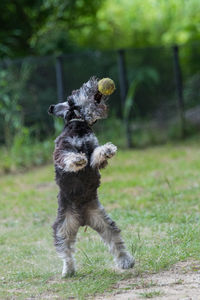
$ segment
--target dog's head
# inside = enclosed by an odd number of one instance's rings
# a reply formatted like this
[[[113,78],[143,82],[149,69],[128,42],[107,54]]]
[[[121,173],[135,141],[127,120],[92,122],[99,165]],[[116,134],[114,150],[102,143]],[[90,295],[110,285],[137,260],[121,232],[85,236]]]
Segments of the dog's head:
[[[56,104],[49,107],[49,113],[54,115],[58,117],[61,117],[67,122],[74,119],[78,119],[86,121],[90,125],[94,124],[98,119],[107,118],[107,108],[106,101],[108,98],[108,96],[102,95],[98,90],[98,81],[99,81],[96,77],[92,77],[89,81],[83,84],[81,88],[72,92],[72,95],[68,97],[66,102]]]

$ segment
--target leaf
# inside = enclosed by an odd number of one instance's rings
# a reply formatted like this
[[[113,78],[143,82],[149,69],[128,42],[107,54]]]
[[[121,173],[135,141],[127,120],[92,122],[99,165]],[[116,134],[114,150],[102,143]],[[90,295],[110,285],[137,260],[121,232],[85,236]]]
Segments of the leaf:
[[[134,99],[136,89],[137,85],[138,87],[139,81],[138,79],[135,79],[131,84],[128,90],[127,96],[125,101],[125,105],[124,109],[123,116],[125,120],[127,119],[130,113],[131,109],[133,105]]]

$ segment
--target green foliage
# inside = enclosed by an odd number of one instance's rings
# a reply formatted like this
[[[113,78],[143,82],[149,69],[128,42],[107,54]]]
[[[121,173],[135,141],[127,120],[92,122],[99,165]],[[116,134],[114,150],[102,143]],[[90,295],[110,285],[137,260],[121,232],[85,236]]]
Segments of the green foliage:
[[[37,138],[38,140],[47,139],[47,135],[49,136],[53,134],[53,125],[52,118],[48,115],[47,111],[50,104],[57,102],[56,95],[55,63],[55,58],[47,58],[43,60],[31,58],[26,58],[17,62],[9,60],[7,60],[5,65],[0,71],[0,144],[6,144],[8,148],[12,145],[14,137],[18,132],[20,133],[22,127],[30,128],[32,136]]]
[[[5,142],[8,147],[13,143],[13,138],[16,133],[23,125],[23,121],[22,108],[20,102],[24,95],[25,86],[30,74],[30,65],[23,63],[19,71],[17,72],[12,69],[12,65],[8,66],[8,68],[0,71],[0,115],[3,119],[3,129]]]
[[[124,126],[121,120],[116,118],[114,115],[112,116],[111,116],[107,119],[97,123],[94,129],[97,134],[100,144],[103,144],[109,141],[111,141],[116,145],[119,147],[125,147],[125,143]]]
[[[0,4],[1,13],[0,18],[0,57],[15,57],[33,54],[38,54],[43,55],[53,53],[59,54],[78,50],[77,45],[86,47],[87,48],[92,47],[96,49],[114,49],[152,45],[159,45],[180,44],[200,39],[199,25],[200,19],[199,15],[200,5],[199,0],[163,0],[159,1],[155,0],[145,0],[141,2],[140,0],[68,0],[50,0],[22,1],[17,0],[13,2],[3,0]]]
[[[17,170],[24,170],[31,167],[41,165],[51,161],[53,149],[53,144],[52,140],[46,140],[42,142],[37,141],[37,140],[32,138],[32,133],[30,129],[23,127],[22,126],[15,136],[12,145],[7,149],[2,147],[0,150],[1,159],[0,166],[0,174],[3,173],[15,172]]]
[[[0,19],[0,57],[13,57],[24,56],[29,55],[35,53],[35,52],[31,45],[31,40],[36,33],[45,23],[48,17],[53,11],[49,8],[45,8],[43,0],[38,0],[30,1],[20,0],[12,1],[2,0],[0,3],[0,12],[1,10]]]
[[[128,90],[126,100],[125,98],[125,103],[123,111],[123,116],[126,121],[128,120],[130,116],[131,110],[133,107],[134,103],[134,99],[137,87],[138,87],[138,85],[142,83],[146,85],[145,86],[158,84],[159,80],[159,76],[157,72],[154,68],[150,67],[144,67],[146,68],[141,68],[137,71],[139,72],[133,72],[130,75],[134,76],[134,78],[131,83]]]
[[[131,128],[130,123],[131,125],[131,111],[133,107],[136,90],[139,84],[143,83],[142,82],[146,83],[146,86],[150,81],[150,84],[154,83],[158,83],[159,79],[157,72],[152,68],[146,68],[144,69],[139,69],[141,70],[137,73],[128,90],[123,110],[123,115],[124,121],[126,128],[126,137],[127,141],[126,143],[128,147],[132,147],[132,143]]]
[[[200,7],[200,2],[197,0],[170,0],[166,1],[148,0],[143,1],[137,0],[107,0],[97,13],[97,21],[92,29],[85,27],[79,32],[74,32],[74,36],[76,37],[76,41],[82,45],[88,46],[89,45],[95,48],[106,49],[118,49],[132,47],[136,47],[152,45],[158,45],[181,44],[186,42],[200,39],[199,25],[200,19],[199,13]]]
[[[184,90],[184,99],[185,107],[188,108],[194,107],[195,105],[199,105],[200,101],[200,74],[199,72],[195,74],[186,82],[186,84]]]
[[[127,96],[125,100],[125,103],[123,112],[123,116],[126,121],[128,119],[132,108],[134,103],[134,97],[136,90],[138,83],[139,85],[139,81],[140,80],[136,79],[132,81],[128,90]]]
[[[55,136],[59,135],[63,129],[64,125],[64,123],[63,119],[59,118],[54,118],[53,122],[54,120],[54,126]]]
[[[45,2],[45,8],[49,9],[52,12],[49,16],[45,25],[40,28],[35,36],[32,40],[32,44],[35,48],[38,53],[43,54],[54,53],[58,55],[64,53],[72,52],[77,50],[77,47],[71,38],[69,31],[74,29],[78,35],[79,30],[85,27],[89,27],[92,28],[95,22],[96,18],[96,14],[104,0],[64,0],[66,1],[58,0],[49,0]]]
[[[92,26],[96,13],[102,2],[102,0],[66,0],[62,1],[58,0],[49,0],[45,1],[41,0],[31,1],[18,0],[14,1],[8,1],[4,0],[0,2],[0,28],[0,57],[14,57],[25,56],[33,54],[42,54],[66,52],[73,49],[73,44],[69,41],[68,32],[71,29],[76,29],[78,30],[86,25],[86,24]]]

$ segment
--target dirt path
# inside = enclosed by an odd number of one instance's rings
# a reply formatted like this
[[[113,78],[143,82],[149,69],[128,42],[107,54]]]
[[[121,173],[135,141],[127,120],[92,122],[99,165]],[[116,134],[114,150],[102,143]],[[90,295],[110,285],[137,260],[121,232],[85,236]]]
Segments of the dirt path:
[[[155,300],[163,299],[170,300],[200,300],[200,262],[191,261],[187,262],[182,262],[175,264],[171,269],[167,271],[163,271],[157,274],[145,275],[141,278],[133,278],[129,280],[121,282],[116,287],[116,292],[109,294],[96,297],[95,300],[138,300],[151,298]]]

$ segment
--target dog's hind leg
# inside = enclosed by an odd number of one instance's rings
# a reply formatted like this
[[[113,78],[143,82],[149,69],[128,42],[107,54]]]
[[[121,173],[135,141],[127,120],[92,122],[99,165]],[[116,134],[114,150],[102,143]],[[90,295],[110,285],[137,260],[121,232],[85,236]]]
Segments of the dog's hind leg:
[[[76,237],[80,224],[77,216],[69,213],[64,216],[59,216],[53,226],[54,232],[54,238],[56,250],[58,254],[58,255],[63,261],[63,266],[62,277],[66,277],[68,275],[73,275],[75,272],[75,260],[73,256],[73,255],[75,251],[74,244],[75,246]]]
[[[109,247],[110,251],[113,255],[115,259],[115,261],[118,267],[122,269],[127,269],[133,267],[134,263],[134,258],[126,251],[125,246],[120,234],[120,230],[116,225],[114,221],[107,215],[103,207],[101,205],[94,209],[88,209],[87,214],[87,224],[92,228],[97,231],[103,240]]]

